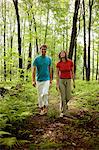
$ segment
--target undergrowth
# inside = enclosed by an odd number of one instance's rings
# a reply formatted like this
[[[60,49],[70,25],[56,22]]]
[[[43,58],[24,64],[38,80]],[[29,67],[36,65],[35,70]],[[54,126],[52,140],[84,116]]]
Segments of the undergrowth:
[[[32,86],[30,82],[26,82],[22,84],[17,84],[17,85],[14,83],[13,87],[11,83],[9,83],[1,85],[2,86],[9,87],[9,92],[2,97],[0,97],[0,141],[1,145],[4,145],[8,147],[11,147],[20,141],[22,143],[27,142],[29,141],[18,139],[18,131],[24,126],[26,118],[28,117],[36,114],[37,100],[37,92],[35,88],[33,87]],[[72,99],[74,99],[74,103],[73,104],[75,108],[82,109],[89,111],[89,113],[94,111],[98,112],[99,110],[99,93],[98,88],[99,90],[99,84],[95,81],[85,82],[87,81],[76,80],[76,87],[73,91],[72,95]],[[55,105],[56,101],[54,101],[54,97],[56,100],[59,99],[59,92],[56,91],[55,84],[55,80],[50,90],[50,94],[49,98],[53,99],[52,100],[52,105],[55,106],[54,112],[50,107],[48,115],[49,118],[53,118],[57,117],[58,111]],[[88,122],[88,118],[90,120],[91,115],[88,114],[86,117],[82,116],[83,120],[82,118],[83,121],[79,120],[77,123],[78,125],[85,124],[85,122]],[[49,143],[49,147],[50,147],[55,143]],[[39,145],[41,147],[47,147],[43,145],[41,145],[43,146]],[[31,145],[31,147],[35,147],[35,145]],[[56,147],[58,146],[56,145],[55,145]]]

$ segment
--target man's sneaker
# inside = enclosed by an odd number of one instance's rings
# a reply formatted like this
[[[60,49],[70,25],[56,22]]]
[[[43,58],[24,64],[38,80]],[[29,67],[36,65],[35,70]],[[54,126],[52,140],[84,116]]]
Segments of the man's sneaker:
[[[45,113],[42,109],[40,112],[40,115],[44,115]]]
[[[48,108],[46,106],[43,111],[44,111],[45,115],[48,111]]]
[[[60,115],[61,119],[63,117],[63,113],[61,113]]]

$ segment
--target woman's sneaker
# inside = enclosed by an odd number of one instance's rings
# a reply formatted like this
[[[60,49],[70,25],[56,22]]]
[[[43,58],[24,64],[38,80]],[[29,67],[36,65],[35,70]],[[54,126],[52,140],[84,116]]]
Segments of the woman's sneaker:
[[[63,113],[61,113],[60,115],[61,119],[63,117]]]
[[[48,107],[46,106],[44,106],[43,110],[46,115],[48,111]]]

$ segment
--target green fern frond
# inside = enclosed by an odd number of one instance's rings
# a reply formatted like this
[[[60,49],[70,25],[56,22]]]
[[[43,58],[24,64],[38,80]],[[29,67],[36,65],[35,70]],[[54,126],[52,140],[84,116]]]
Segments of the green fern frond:
[[[13,147],[12,146],[17,143],[17,141],[16,137],[9,137],[7,138],[0,138],[0,141],[1,145],[5,145],[9,147]]]
[[[11,135],[11,133],[3,131],[0,131],[0,136],[3,135]]]

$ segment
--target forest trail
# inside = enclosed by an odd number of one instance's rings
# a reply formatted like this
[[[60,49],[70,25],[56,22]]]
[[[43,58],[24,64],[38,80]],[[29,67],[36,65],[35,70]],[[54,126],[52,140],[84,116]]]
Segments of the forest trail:
[[[37,93],[36,88],[32,89],[33,87],[28,84],[10,89],[8,95],[4,95],[4,98],[2,97],[1,105],[3,109],[1,112],[7,118],[6,124],[3,124],[4,119],[2,116],[2,126],[5,125],[4,131],[11,134],[4,134],[2,140],[8,144],[4,144],[0,150],[57,150],[99,150],[99,114],[98,108],[99,100],[99,94],[97,86],[93,83],[91,84],[78,82],[76,89],[72,92],[72,99],[68,103],[68,109],[69,115],[62,118],[59,117],[60,113],[59,114],[59,110],[60,94],[55,90],[55,85],[50,89],[49,100],[49,108],[47,114],[42,116],[38,114],[37,99]]]
[[[71,115],[61,118],[59,116],[59,97],[54,97],[54,98],[49,96],[50,99],[49,110],[47,115],[40,116],[38,113],[38,111],[37,109],[35,114],[33,114],[29,119],[28,117],[22,129],[21,128],[21,133],[19,135],[19,139],[27,140],[28,141],[24,144],[19,144],[12,148],[15,150],[44,150],[42,149],[49,150],[98,150],[99,148],[99,144],[98,137],[99,139],[98,132],[98,124],[96,121],[97,116],[98,114],[97,113],[93,113],[89,114],[87,111],[81,110],[77,110],[74,106],[74,97],[69,103],[69,111]],[[57,100],[56,106],[55,104],[56,98]]]

